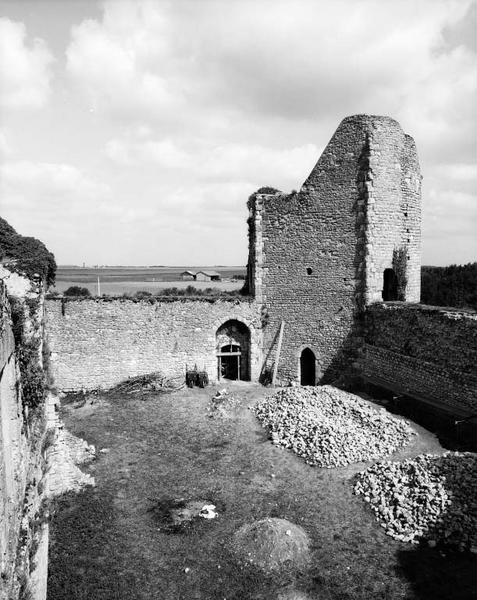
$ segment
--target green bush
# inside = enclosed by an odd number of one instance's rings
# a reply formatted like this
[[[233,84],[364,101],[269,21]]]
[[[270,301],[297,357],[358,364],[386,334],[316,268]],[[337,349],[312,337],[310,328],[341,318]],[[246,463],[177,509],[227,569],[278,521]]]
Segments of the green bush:
[[[0,260],[7,258],[15,261],[9,266],[17,272],[26,274],[30,279],[39,274],[46,282],[47,286],[53,285],[56,273],[56,262],[53,254],[49,252],[43,243],[35,238],[21,236],[2,218],[0,218]]]
[[[445,306],[459,308],[469,308],[477,311],[477,262],[461,265],[452,265],[444,267],[423,266],[421,270],[421,302],[429,305],[440,306]]]
[[[146,299],[152,297],[152,293],[148,291],[144,290],[138,290],[134,295],[135,298],[140,299]]]
[[[80,296],[81,297],[87,297],[91,296],[91,294],[88,288],[84,287],[76,286],[70,286],[67,290],[63,291],[65,296],[76,297]]]

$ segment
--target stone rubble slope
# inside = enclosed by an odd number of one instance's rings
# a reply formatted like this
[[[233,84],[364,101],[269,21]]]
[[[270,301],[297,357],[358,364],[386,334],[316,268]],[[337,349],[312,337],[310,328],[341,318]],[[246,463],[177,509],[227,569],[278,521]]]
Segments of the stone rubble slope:
[[[262,426],[268,427],[274,444],[290,449],[303,458],[308,464],[328,468],[342,466],[357,462],[367,461],[389,455],[407,444],[415,433],[408,423],[389,414],[383,409],[376,409],[359,397],[327,385],[318,387],[298,387],[283,389],[259,402],[253,409]]]
[[[470,453],[449,452],[440,456],[427,454],[401,462],[379,462],[357,475],[353,493],[361,496],[368,503],[388,535],[401,541],[415,543],[426,539],[431,547],[441,543],[477,553],[477,455]]]

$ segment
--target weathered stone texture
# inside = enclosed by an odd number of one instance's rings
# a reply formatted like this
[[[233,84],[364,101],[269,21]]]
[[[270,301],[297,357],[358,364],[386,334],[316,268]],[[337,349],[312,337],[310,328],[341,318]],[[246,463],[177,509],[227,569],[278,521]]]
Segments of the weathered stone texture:
[[[44,461],[40,451],[42,440],[46,433],[45,422],[40,416],[29,423],[25,423],[21,389],[21,374],[18,366],[11,321],[10,306],[6,293],[6,286],[0,279],[0,575],[0,600],[16,598],[19,590],[19,574],[25,573],[27,582],[33,563],[30,559],[30,549],[34,542],[32,536],[42,539],[42,532],[32,533],[30,525],[40,507],[41,497],[39,486],[44,474]],[[41,591],[33,597],[37,600],[41,598]],[[40,557],[38,553],[33,553],[34,560]],[[36,335],[42,335],[39,329]]]
[[[418,305],[408,305],[401,303],[382,303],[367,308],[366,317],[365,351],[363,361],[363,373],[366,378],[401,392],[420,397],[438,406],[447,407],[457,414],[477,413],[477,315],[461,311]]]
[[[414,143],[402,130],[397,122],[387,117],[358,115],[346,119],[341,123],[300,192],[289,195],[279,194],[254,194],[249,201],[249,231],[251,254],[249,265],[251,288],[259,304],[263,303],[268,322],[264,331],[264,353],[270,366],[275,359],[277,335],[282,319],[285,323],[282,352],[279,363],[279,378],[283,381],[299,379],[299,358],[303,348],[308,347],[315,353],[317,364],[317,381],[333,379],[347,368],[356,355],[362,337],[360,314],[365,305],[382,299],[384,269],[393,267],[393,253],[404,248],[407,258],[407,278],[406,301],[419,299],[420,239],[420,173]]]
[[[245,324],[251,331],[251,378],[257,380],[260,367],[260,324],[255,303],[232,301],[218,301],[213,303],[189,300],[169,302],[134,301],[126,299],[111,300],[72,300],[63,304],[57,300],[46,300],[47,325],[53,374],[57,388],[64,390],[92,389],[99,387],[108,388],[130,377],[158,371],[169,377],[184,376],[186,365],[192,368],[196,363],[199,369],[205,368],[212,382],[217,379],[217,345],[216,334],[219,327],[229,320],[237,320]]]
[[[29,454],[29,450],[23,426],[21,399],[18,388],[19,374],[15,353],[15,345],[11,327],[10,311],[4,284],[0,280],[0,448],[0,571],[3,575],[2,580],[2,585],[8,586],[13,583],[13,572],[16,550],[22,515],[22,505],[27,479],[27,469]],[[2,595],[0,590],[0,598],[7,597]],[[9,590],[5,589],[5,595]]]

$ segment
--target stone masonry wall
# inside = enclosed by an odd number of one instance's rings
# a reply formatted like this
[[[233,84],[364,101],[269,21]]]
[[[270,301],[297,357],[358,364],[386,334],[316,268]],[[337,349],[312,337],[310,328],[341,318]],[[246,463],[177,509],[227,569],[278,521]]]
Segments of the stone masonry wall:
[[[406,261],[405,267],[407,279],[405,297],[397,299],[412,302],[420,302],[420,277],[421,255],[420,241],[421,209],[421,178],[416,149],[413,139],[404,133],[398,123],[390,119],[380,119],[372,122],[368,135],[369,145],[369,169],[367,173],[366,188],[367,193],[365,226],[366,238],[365,258],[366,268],[366,304],[382,301],[383,275],[385,269],[397,267],[393,262],[395,252],[401,250]]]
[[[416,300],[419,296],[420,238],[420,174],[413,140],[406,136],[397,122],[387,117],[357,115],[343,120],[299,193],[287,195],[281,193],[255,194],[249,200],[249,232],[250,242],[249,279],[258,304],[262,304],[266,325],[264,331],[264,357],[269,370],[276,358],[278,333],[281,321],[285,322],[278,374],[282,382],[299,380],[299,358],[303,349],[308,346],[316,356],[317,382],[331,380],[343,375],[356,360],[362,341],[362,316],[365,305],[381,299],[384,269],[393,267],[393,255],[396,250],[406,248],[408,283],[405,300]]]
[[[0,280],[0,600],[14,600],[22,594],[35,600],[46,600],[46,589],[47,525],[36,525],[42,521],[46,462],[43,450],[48,434],[44,406],[38,407],[35,413],[28,416],[22,393],[22,376],[18,365],[17,350],[12,330],[10,302],[6,292],[17,295],[18,289]],[[23,327],[23,334],[30,339],[34,336],[43,336],[41,307]],[[32,286],[25,285],[25,291],[20,290],[24,298],[32,297]],[[38,302],[42,306],[41,293]]]
[[[366,314],[365,354],[363,360],[363,373],[366,378],[402,393],[413,394],[438,406],[446,407],[457,414],[468,415],[477,413],[477,375],[475,367],[477,363],[477,315],[456,310],[400,303],[383,303],[368,307]]]
[[[199,369],[205,368],[211,381],[217,380],[216,336],[217,329],[228,320],[235,319],[245,324],[251,331],[251,379],[257,380],[260,369],[261,330],[256,305],[246,301],[222,301],[210,302],[189,300],[151,303],[147,300],[136,302],[128,299],[92,300],[70,300],[64,303],[59,300],[46,300],[47,328],[51,353],[51,364],[56,386],[63,390],[92,389],[98,387],[108,388],[130,377],[158,371],[169,377],[184,376],[186,365],[193,367],[196,363]]]
[[[27,468],[28,460],[24,461],[24,457],[29,455],[28,444],[23,428],[23,424],[21,398],[18,386],[20,376],[15,354],[15,345],[12,331],[9,307],[4,284],[0,280],[0,428],[0,571],[2,575],[1,584],[6,586],[13,583],[13,572],[15,557],[22,514],[22,507],[27,479]],[[1,591],[0,598],[3,598]]]

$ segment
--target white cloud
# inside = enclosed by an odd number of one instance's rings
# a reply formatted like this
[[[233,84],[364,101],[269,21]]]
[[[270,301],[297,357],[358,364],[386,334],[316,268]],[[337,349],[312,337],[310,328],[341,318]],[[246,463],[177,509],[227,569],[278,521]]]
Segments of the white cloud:
[[[5,159],[12,154],[12,149],[10,145],[7,140],[6,136],[3,131],[0,130],[0,160],[4,160]]]
[[[73,238],[72,231],[80,231],[88,228],[90,221],[99,218],[117,218],[117,210],[112,199],[111,190],[107,184],[94,181],[74,166],[65,164],[37,163],[26,161],[9,161],[0,166],[0,195],[2,199],[2,214],[20,233],[37,237],[51,245],[51,249],[56,248],[56,240],[67,230]]]
[[[477,180],[477,164],[467,164],[457,164],[443,165],[443,167],[447,169],[447,174],[450,179],[464,182]]]
[[[55,87],[55,111],[48,112],[44,127],[31,125],[35,140],[14,168],[13,158],[22,157],[20,140],[13,136],[18,122],[5,126],[9,141],[15,141],[15,152],[9,154],[8,202],[12,213],[40,208],[57,217],[58,229],[83,231],[90,253],[89,262],[114,262],[114,253],[130,251],[129,262],[147,262],[148,252],[167,251],[187,254],[193,234],[202,242],[194,248],[210,258],[229,239],[232,231],[245,235],[246,197],[260,185],[271,185],[287,191],[300,186],[319,157],[320,151],[344,116],[361,112],[392,115],[416,139],[424,179],[424,244],[441,260],[443,251],[434,240],[445,233],[447,247],[462,248],[457,232],[459,224],[466,233],[475,215],[469,204],[476,198],[477,126],[477,75],[473,28],[477,3],[466,0],[403,0],[399,2],[335,0],[283,0],[174,2],[151,0],[110,0],[101,4],[99,17],[77,20],[70,32],[64,73],[58,67],[59,85]],[[43,102],[48,94],[35,81],[49,72],[51,58],[44,42],[28,43],[23,25],[13,23],[13,45],[31,66],[33,54],[39,62],[23,79],[23,99],[17,105]],[[226,247],[240,247],[240,261],[245,260],[246,237]],[[101,244],[110,251],[109,258],[92,257],[103,252]],[[53,132],[41,148],[45,131]],[[88,174],[74,164],[88,165]],[[222,235],[221,221],[229,236]],[[57,150],[65,147],[65,159]],[[168,262],[165,256],[152,262]],[[207,231],[209,243],[200,231]],[[90,230],[82,223],[88,218]]]
[[[46,102],[50,93],[51,65],[53,58],[45,42],[41,39],[36,38],[28,45],[26,29],[23,23],[14,22],[6,18],[0,18],[0,79],[2,83],[2,88],[0,94],[0,106],[5,109],[41,108]]]
[[[257,187],[268,182],[271,185],[283,185],[286,192],[291,187],[299,187],[313,167],[320,155],[320,150],[313,144],[308,144],[298,147],[281,149],[262,146],[257,144],[233,143],[218,145],[202,144],[195,142],[192,149],[181,147],[171,139],[157,140],[119,139],[115,138],[106,143],[105,153],[112,161],[125,166],[137,166],[151,163],[166,169],[179,169],[187,172],[198,181],[205,180],[216,182],[229,180],[235,182],[258,182]]]
[[[148,162],[157,164],[165,168],[179,168],[186,169],[192,167],[192,158],[190,154],[185,151],[180,149],[172,140],[166,139],[159,141],[150,140],[140,141],[135,140],[131,141],[119,139],[112,139],[106,143],[105,150],[105,154],[113,161],[121,165],[136,166]]]
[[[157,4],[149,2],[110,2],[105,5],[104,21],[87,20],[72,28],[72,39],[67,51],[67,71],[74,84],[84,93],[94,109],[115,115],[133,114],[137,117],[156,115],[164,116],[180,108],[181,96],[180,88],[174,82],[167,67],[170,58],[165,37],[165,21]]]

